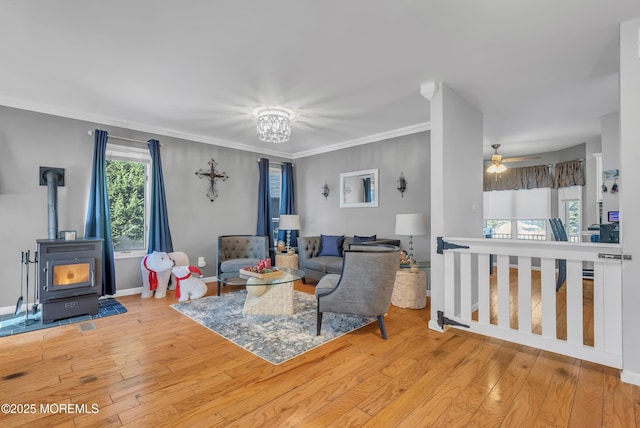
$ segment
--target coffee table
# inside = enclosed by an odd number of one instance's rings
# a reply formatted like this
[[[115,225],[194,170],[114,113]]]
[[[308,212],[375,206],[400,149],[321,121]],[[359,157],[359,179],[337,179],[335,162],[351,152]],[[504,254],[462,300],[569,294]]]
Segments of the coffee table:
[[[275,277],[258,278],[241,274],[239,271],[222,273],[218,278],[218,296],[220,293],[220,283],[227,285],[235,285],[246,286],[247,292],[247,296],[243,310],[243,314],[266,315],[293,315],[293,285],[296,280],[302,279],[305,275],[304,271],[298,269],[279,267],[275,268],[283,273],[282,275]]]

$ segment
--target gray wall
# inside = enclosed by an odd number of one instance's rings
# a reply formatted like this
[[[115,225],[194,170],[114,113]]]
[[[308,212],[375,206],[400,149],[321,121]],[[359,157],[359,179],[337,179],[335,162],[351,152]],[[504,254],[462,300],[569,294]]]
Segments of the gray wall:
[[[408,236],[395,236],[395,213],[425,213],[429,220],[430,202],[429,177],[430,173],[429,151],[430,143],[430,132],[415,134],[386,140],[295,160],[296,186],[298,212],[301,217],[301,236],[310,236],[323,234],[332,235],[357,235],[366,236],[375,234],[380,238],[394,238],[401,239],[403,248],[408,248]],[[339,174],[342,173],[373,168],[379,168],[379,206],[368,208],[339,208]],[[414,257],[419,260],[429,260],[428,244],[431,236],[416,236],[414,240]],[[401,172],[408,182],[404,198],[396,188],[396,181]],[[322,187],[326,180],[331,192],[327,200],[321,195]]]
[[[20,252],[26,250],[35,251],[35,240],[47,237],[47,204],[46,187],[38,185],[39,166],[65,167],[65,186],[59,189],[59,230],[77,230],[79,236],[83,236],[91,166],[93,139],[87,132],[96,128],[107,130],[109,134],[141,140],[158,139],[162,145],[162,161],[171,231],[175,250],[186,252],[194,265],[200,255],[205,257],[208,266],[202,269],[204,276],[214,276],[218,237],[224,234],[251,234],[255,232],[257,213],[258,154],[120,128],[4,107],[0,107],[0,255],[0,270],[4,279],[0,288],[0,308],[8,308],[14,305],[20,293]],[[395,213],[429,212],[429,133],[421,133],[295,160],[296,187],[298,211],[301,215],[302,234],[360,234],[394,238]],[[376,208],[338,208],[338,173],[371,168],[380,168],[380,206]],[[142,286],[139,268],[140,258],[116,259],[116,282],[119,291]],[[194,176],[197,169],[207,169],[207,160],[216,159],[220,168],[228,173],[231,178],[218,186],[219,196],[212,204],[206,196],[207,180]],[[414,237],[415,256],[420,260],[428,259],[429,236]],[[403,198],[396,189],[396,179],[402,171],[409,184]],[[326,179],[332,191],[326,202],[321,194],[321,187]],[[408,248],[408,238],[402,236],[403,246]],[[286,160],[269,156],[274,163]]]
[[[0,308],[14,305],[20,293],[20,252],[28,250],[34,252],[36,239],[47,238],[47,202],[46,187],[38,185],[39,166],[51,166],[65,168],[65,186],[59,188],[59,230],[77,230],[79,236],[83,236],[92,158],[93,138],[87,134],[87,130],[103,129],[114,135],[142,140],[154,138],[161,142],[163,169],[171,231],[175,250],[187,252],[192,265],[196,263],[198,256],[204,256],[208,264],[202,271],[205,276],[214,276],[218,234],[255,234],[257,213],[258,154],[194,142],[4,107],[0,107],[0,235],[0,269],[3,279],[0,289]],[[116,260],[117,290],[141,287],[140,258]],[[221,168],[231,177],[218,185],[219,197],[212,204],[206,196],[207,180],[198,178],[195,174],[196,170],[208,168],[207,161],[213,157]],[[283,160],[271,157],[274,162]]]

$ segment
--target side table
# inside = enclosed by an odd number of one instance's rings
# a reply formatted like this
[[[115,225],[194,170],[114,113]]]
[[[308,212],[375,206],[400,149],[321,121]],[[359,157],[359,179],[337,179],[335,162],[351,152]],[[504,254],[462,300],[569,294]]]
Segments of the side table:
[[[276,254],[275,261],[275,265],[279,267],[285,267],[294,269],[298,269],[298,254]]]
[[[423,270],[413,274],[409,270],[401,269],[396,272],[396,278],[391,301],[393,305],[401,308],[420,309],[426,307],[426,299],[427,283],[426,274]]]

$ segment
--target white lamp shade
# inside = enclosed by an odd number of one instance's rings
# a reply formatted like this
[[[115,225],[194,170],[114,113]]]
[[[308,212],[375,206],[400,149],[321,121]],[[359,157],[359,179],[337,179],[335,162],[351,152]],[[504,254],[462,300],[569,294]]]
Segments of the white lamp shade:
[[[425,214],[396,214],[395,235],[408,235],[412,236],[419,235],[423,235],[427,234],[427,223]]]
[[[299,215],[283,215],[285,214],[281,215],[280,214],[279,229],[284,230],[300,230],[300,224]]]
[[[501,173],[505,171],[507,169],[505,165],[501,163],[495,164],[497,163],[494,163],[489,166],[486,171],[489,173]]]

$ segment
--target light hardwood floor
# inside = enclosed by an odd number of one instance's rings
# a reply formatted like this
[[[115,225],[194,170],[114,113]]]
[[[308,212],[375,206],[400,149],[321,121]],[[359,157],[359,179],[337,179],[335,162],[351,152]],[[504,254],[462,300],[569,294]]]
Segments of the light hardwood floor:
[[[386,318],[389,340],[381,340],[375,323],[340,338],[277,367],[263,361],[169,308],[174,301],[172,292],[163,301],[132,296],[118,298],[128,308],[128,313],[94,321],[98,329],[80,332],[77,325],[63,326],[0,339],[0,403],[23,404],[77,404],[98,405],[97,414],[60,412],[27,414],[0,414],[0,426],[55,427],[148,427],[171,426],[198,427],[232,426],[245,427],[464,427],[468,426],[489,427],[566,426],[579,427],[640,427],[640,388],[620,382],[617,370],[452,329],[439,333],[427,329],[428,309],[418,310],[391,308]],[[313,287],[297,283],[298,290],[313,292]]]

